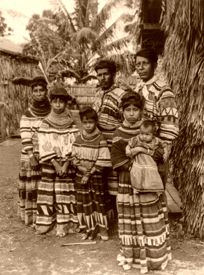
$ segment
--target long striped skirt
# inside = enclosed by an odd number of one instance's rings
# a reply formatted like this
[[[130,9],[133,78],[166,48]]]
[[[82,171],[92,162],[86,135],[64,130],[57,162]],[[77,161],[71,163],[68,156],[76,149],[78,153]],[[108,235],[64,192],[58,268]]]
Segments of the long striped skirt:
[[[106,208],[105,201],[106,201],[105,194],[105,188],[103,183],[101,173],[96,173],[92,175],[87,184],[81,184],[82,175],[77,171],[76,178],[76,192],[77,208],[77,212],[79,223],[80,229],[84,229],[88,235],[96,234],[98,230],[103,229],[108,229],[108,225],[106,212]]]
[[[106,173],[107,179],[107,184],[108,192],[111,196],[112,195],[116,196],[118,191],[118,175],[116,171],[115,171],[111,168],[109,168],[107,174]],[[113,132],[114,131],[105,131],[103,130],[102,132],[107,142],[109,150],[111,151],[112,144]]]
[[[67,233],[68,228],[69,224],[78,223],[76,212],[76,201],[74,183],[74,175],[70,168],[70,170],[65,178],[59,177],[56,175],[54,167],[49,163],[43,163],[41,167],[42,167],[42,176],[38,186],[37,201],[37,209],[36,228],[38,232],[45,233],[51,229],[56,222],[57,224],[57,231],[59,227],[60,230]]]
[[[171,251],[169,243],[169,230],[168,217],[165,196],[163,192],[160,196],[156,193],[137,193],[131,186],[129,172],[123,172],[119,174],[119,185],[117,201],[118,207],[119,236],[121,244],[121,254],[118,255],[119,264],[124,266],[128,264],[131,267],[140,269],[141,273],[145,273],[149,270],[164,269],[171,258]]]
[[[18,186],[18,215],[25,224],[26,225],[34,225],[36,221],[37,203],[37,189],[41,176],[40,170],[35,171],[31,168],[30,163],[29,156],[26,154],[21,153],[20,168]]]

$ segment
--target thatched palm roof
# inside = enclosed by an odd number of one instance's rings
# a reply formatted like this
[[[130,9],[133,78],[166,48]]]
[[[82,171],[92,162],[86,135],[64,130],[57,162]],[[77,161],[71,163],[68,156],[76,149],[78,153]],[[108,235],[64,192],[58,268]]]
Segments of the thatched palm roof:
[[[204,0],[172,0],[166,1],[165,12],[163,15],[163,26],[167,36],[164,55],[164,66],[168,75],[169,80],[173,88],[177,98],[180,116],[180,134],[174,148],[174,170],[175,180],[181,193],[181,197],[183,201],[185,219],[188,231],[193,234],[202,237],[204,236],[204,197],[203,193],[204,189],[204,34]]]

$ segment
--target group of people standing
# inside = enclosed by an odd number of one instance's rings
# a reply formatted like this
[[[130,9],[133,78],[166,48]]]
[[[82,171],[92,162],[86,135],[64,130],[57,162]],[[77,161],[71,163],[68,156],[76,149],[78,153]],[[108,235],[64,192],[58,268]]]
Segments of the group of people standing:
[[[81,232],[82,239],[94,239],[97,234],[105,241],[109,239],[109,226],[113,217],[117,215],[119,240],[121,248],[117,258],[118,264],[122,266],[125,271],[134,267],[140,269],[141,273],[145,273],[149,270],[164,269],[171,258],[167,207],[164,190],[167,173],[166,169],[172,142],[178,136],[178,115],[174,95],[168,85],[155,76],[157,61],[157,54],[152,49],[142,49],[135,55],[135,67],[141,79],[134,90],[126,91],[118,87],[114,83],[116,72],[115,62],[103,59],[97,62],[95,69],[98,79],[99,85],[93,105],[82,108],[79,112],[81,126],[79,130],[73,119],[67,103],[70,97],[65,89],[61,87],[56,87],[50,90],[48,100],[45,80],[40,77],[34,78],[31,84],[32,90],[32,102],[28,109],[22,117],[20,127],[22,141],[21,164],[19,180],[19,215],[26,225],[33,226],[38,234],[45,234],[56,225],[57,236],[62,237],[71,231]]]

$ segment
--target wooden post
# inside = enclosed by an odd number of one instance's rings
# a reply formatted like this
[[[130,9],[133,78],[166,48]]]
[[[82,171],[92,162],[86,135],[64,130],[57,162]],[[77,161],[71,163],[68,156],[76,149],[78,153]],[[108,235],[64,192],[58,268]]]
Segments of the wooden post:
[[[1,138],[3,141],[6,137],[6,127],[4,121],[5,123],[4,116],[4,106],[5,106],[4,102],[1,102],[0,100],[0,128]]]

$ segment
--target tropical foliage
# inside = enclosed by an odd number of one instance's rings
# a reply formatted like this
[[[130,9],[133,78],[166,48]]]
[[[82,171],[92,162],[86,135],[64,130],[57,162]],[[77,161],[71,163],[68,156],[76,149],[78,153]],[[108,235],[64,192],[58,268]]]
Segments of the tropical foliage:
[[[115,34],[116,28],[121,21],[128,17],[124,13],[107,27],[107,23],[110,18],[112,9],[117,6],[119,2],[126,2],[119,0],[108,0],[98,13],[98,0],[75,0],[75,7],[73,13],[69,13],[65,6],[61,0],[52,1],[55,11],[44,11],[42,16],[35,15],[31,18],[27,27],[30,33],[31,41],[24,49],[24,53],[38,56],[44,69],[45,73],[51,75],[60,72],[64,76],[73,76],[80,83],[86,82],[90,77],[91,68],[98,57],[113,57],[119,64],[122,62],[122,69],[128,69],[126,60],[122,56],[121,51],[127,44],[127,37],[118,39]]]
[[[174,168],[175,182],[177,182],[183,202],[184,215],[188,232],[200,237],[204,236],[204,150],[204,91],[204,20],[203,12],[204,10],[204,0],[173,0],[171,1],[165,1],[165,12],[163,15],[163,27],[167,36],[164,55],[164,67],[168,75],[168,77],[177,97],[180,117],[180,134],[176,142],[173,153],[174,159]]]
[[[0,36],[2,36],[10,34],[10,32],[13,30],[9,27],[8,27],[5,21],[5,19],[2,15],[2,13],[0,10]]]

